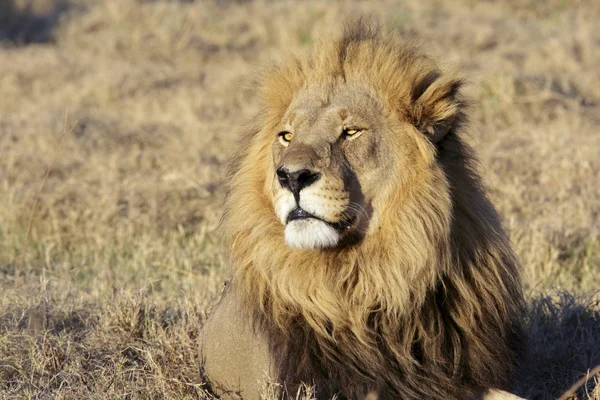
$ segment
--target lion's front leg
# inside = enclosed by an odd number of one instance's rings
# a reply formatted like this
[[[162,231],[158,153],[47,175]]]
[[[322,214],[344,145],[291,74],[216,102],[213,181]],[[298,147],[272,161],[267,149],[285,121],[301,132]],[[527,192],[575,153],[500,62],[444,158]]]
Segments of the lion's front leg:
[[[267,384],[273,373],[273,365],[268,349],[266,339],[261,333],[254,330],[251,322],[238,300],[232,287],[227,287],[221,299],[205,323],[200,343],[200,354],[204,376],[210,385],[210,389],[223,398],[253,400],[262,398],[267,392]]]

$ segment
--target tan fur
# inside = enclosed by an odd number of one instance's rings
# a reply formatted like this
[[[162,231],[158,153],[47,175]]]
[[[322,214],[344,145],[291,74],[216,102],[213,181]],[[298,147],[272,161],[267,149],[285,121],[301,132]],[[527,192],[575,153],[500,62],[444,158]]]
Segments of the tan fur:
[[[470,149],[459,139],[466,105],[459,95],[460,79],[442,71],[413,44],[381,31],[375,24],[359,21],[349,24],[340,40],[321,44],[309,57],[292,57],[266,71],[259,85],[265,108],[255,119],[232,163],[228,178],[228,191],[222,225],[233,271],[232,290],[255,329],[253,334],[269,342],[269,356],[274,366],[272,376],[291,392],[302,382],[316,385],[318,399],[337,394],[343,398],[362,398],[370,392],[381,398],[459,398],[476,386],[506,389],[519,357],[522,296],[518,265],[494,209],[486,197],[474,168]],[[318,167],[324,176],[315,186],[315,196],[322,196],[331,219],[352,214],[361,220],[353,242],[322,250],[290,249],[284,240],[284,224],[277,218],[274,205],[282,191],[274,172],[280,163],[289,162],[292,150],[300,152],[293,162]],[[306,156],[308,151],[319,155],[321,135],[340,118],[353,113],[376,124],[350,143],[327,141],[329,147],[341,146],[346,161],[337,167],[325,156]],[[287,150],[278,147],[277,135],[293,117],[298,134]],[[338,173],[346,168],[355,174],[361,197],[355,208],[350,200],[357,188],[345,188]],[[334,115],[325,113],[339,102],[350,105]],[[321,105],[303,118],[301,109]],[[300,151],[300,140],[307,150]]]

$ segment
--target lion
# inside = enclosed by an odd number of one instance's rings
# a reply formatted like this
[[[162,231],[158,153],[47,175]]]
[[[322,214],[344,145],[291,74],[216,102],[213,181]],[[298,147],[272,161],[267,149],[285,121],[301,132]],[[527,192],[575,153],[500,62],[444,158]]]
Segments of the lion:
[[[524,306],[518,262],[476,170],[476,158],[462,137],[468,104],[461,94],[462,78],[443,70],[412,41],[394,35],[368,19],[347,23],[339,39],[320,44],[310,55],[290,57],[264,70],[257,88],[265,106],[249,125],[230,166],[221,227],[232,267],[231,280],[205,325],[201,345],[202,370],[211,391],[227,398],[257,399],[270,392],[276,398],[294,397],[306,387],[311,387],[313,399],[461,399],[481,396],[510,396],[511,381],[521,361],[525,339],[521,322]]]

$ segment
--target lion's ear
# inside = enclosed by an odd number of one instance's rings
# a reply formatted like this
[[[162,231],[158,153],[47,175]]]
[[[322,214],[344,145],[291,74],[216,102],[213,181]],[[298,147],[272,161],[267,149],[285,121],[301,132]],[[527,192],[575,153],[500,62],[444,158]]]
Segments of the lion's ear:
[[[439,72],[435,71],[427,74],[423,77],[414,88],[412,92],[412,101],[411,114],[414,125],[433,142],[436,143],[443,139],[449,131],[456,127],[464,118],[463,110],[465,103],[460,99],[459,90],[464,81],[452,76],[444,76]]]

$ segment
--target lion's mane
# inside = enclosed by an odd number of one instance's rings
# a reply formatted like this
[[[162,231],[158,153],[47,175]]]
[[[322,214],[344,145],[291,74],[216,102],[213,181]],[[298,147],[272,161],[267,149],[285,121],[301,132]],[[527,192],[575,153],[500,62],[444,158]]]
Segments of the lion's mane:
[[[375,24],[360,22],[349,25],[339,40],[320,45],[310,57],[290,57],[266,70],[259,83],[265,106],[248,129],[230,168],[222,227],[231,258],[234,287],[259,329],[267,333],[281,383],[287,386],[302,382],[315,385],[320,398],[338,393],[352,398],[364,395],[365,388],[375,389],[385,398],[446,398],[460,396],[462,389],[474,386],[507,388],[520,353],[522,297],[518,265],[496,211],[484,193],[470,149],[460,137],[466,106],[457,94],[462,82],[452,74],[444,73],[413,44],[382,32]],[[416,168],[407,190],[397,193],[382,211],[379,230],[365,237],[359,244],[341,249],[318,251],[290,249],[284,242],[283,227],[274,214],[270,191],[274,169],[271,153],[273,133],[295,94],[308,84],[332,85],[355,80],[370,83],[400,119],[408,120],[418,129],[427,125],[429,117],[453,123],[445,138],[434,145],[423,136],[423,154],[429,168]]]

